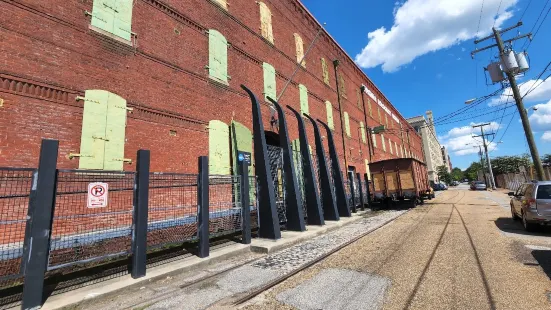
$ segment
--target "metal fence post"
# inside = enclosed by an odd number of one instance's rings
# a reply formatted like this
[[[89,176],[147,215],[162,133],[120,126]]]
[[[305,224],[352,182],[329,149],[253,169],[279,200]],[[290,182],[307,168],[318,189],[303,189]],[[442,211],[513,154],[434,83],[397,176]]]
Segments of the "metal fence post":
[[[142,277],[146,275],[146,263],[147,241],[148,209],[149,187],[150,161],[150,150],[139,150],[137,153],[137,158],[135,182],[134,195],[134,203],[132,241],[132,261],[131,276],[135,279]]]
[[[361,177],[360,173],[357,173],[356,176],[358,180],[359,191],[360,197],[359,196],[360,204],[360,208],[363,212],[365,210],[365,206],[363,193]]]
[[[27,256],[21,259],[27,260],[25,274],[22,301],[22,309],[37,309],[42,305],[43,299],[44,276],[47,269],[53,213],[55,205],[56,185],[57,160],[59,144],[58,140],[49,140],[43,139],[41,145],[38,170],[37,171],[38,177],[33,179],[32,190],[35,190],[36,198],[33,203],[37,204],[30,209],[32,210],[29,248],[27,252]]]
[[[350,206],[352,214],[357,212],[355,194],[355,189],[354,176],[354,172],[350,171],[349,170],[348,175],[350,187],[351,196],[352,200],[352,205]]]
[[[198,161],[199,169],[197,190],[198,214],[198,255],[201,259],[209,256],[209,181],[208,156],[201,156]]]
[[[250,196],[249,183],[248,168],[249,166],[246,160],[239,160],[240,184],[241,195],[242,217],[242,244],[251,244],[251,223]]]

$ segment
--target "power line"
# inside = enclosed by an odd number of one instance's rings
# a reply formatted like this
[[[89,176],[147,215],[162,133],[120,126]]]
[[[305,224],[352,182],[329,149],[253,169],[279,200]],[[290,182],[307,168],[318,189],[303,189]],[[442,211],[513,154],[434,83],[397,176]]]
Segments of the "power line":
[[[483,13],[484,4],[484,0],[482,2],[479,19],[478,26],[476,35],[477,37],[480,29],[481,21]]]
[[[439,122],[451,119],[466,112],[467,111],[479,105],[497,94],[502,91],[502,89],[498,89],[492,93],[476,99],[474,102],[455,111],[435,119],[435,122]]]
[[[545,21],[551,10],[551,6],[550,6],[541,22],[537,29],[532,38],[529,42],[527,47],[525,48],[527,49],[529,48],[532,42],[535,38],[539,31],[541,27]]]
[[[519,17],[519,21],[522,21],[522,19],[527,11],[532,1],[533,0],[530,0],[528,4],[522,14],[520,18]]]
[[[500,0],[500,3],[497,10],[496,14],[496,18],[494,18],[494,22],[493,27],[495,27],[495,24],[497,20],[497,16],[499,15],[499,11],[501,7],[502,3],[503,0]]]
[[[543,84],[543,82],[545,82],[549,76],[548,76],[537,85],[539,86],[535,86],[536,84],[536,83],[547,70],[551,65],[551,60],[544,69],[538,76],[533,84],[522,97],[523,98],[525,97],[534,90]]]
[[[542,15],[550,0],[547,0],[547,1],[544,6],[541,10],[539,15],[530,32],[533,33],[533,32],[537,25]],[[521,50],[525,48],[524,47],[528,41],[528,46],[530,45],[533,39],[533,36],[531,41],[529,38],[526,42],[525,40],[525,42],[521,48]]]

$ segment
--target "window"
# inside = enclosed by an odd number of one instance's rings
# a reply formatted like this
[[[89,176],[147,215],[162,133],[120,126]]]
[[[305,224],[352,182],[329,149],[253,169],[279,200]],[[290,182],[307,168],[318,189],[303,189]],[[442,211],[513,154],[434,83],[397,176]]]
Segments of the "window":
[[[551,185],[539,185],[538,187],[536,200],[537,199],[542,199],[551,200]]]
[[[261,35],[273,44],[274,42],[273,32],[272,27],[272,15],[270,10],[266,5],[265,3],[261,2],[259,2],[260,11],[261,25]]]
[[[121,38],[127,41],[131,41],[131,30],[132,16],[133,0],[93,0],[93,7],[91,23],[92,26]]]
[[[371,102],[368,97],[367,101],[368,99],[368,107],[369,115],[372,119],[373,118],[372,109],[372,108]]]
[[[395,149],[396,155],[397,156],[399,156],[398,147],[396,142],[394,142]]]
[[[356,91],[357,97],[357,105],[360,110],[364,110],[363,109],[361,98],[361,93],[359,89]]]
[[[384,151],[386,152],[386,145],[384,135],[385,134],[381,134],[381,139],[383,150]]]
[[[119,170],[123,170],[125,136],[127,105],[126,100],[119,96],[104,90],[86,90],[82,124],[79,169]]]
[[[365,167],[368,180],[371,180],[371,175],[369,165],[369,161],[368,159],[364,159]]]
[[[321,58],[322,72],[323,76],[323,80],[328,86],[330,82],[329,79],[329,73],[327,64],[325,59],[323,58]]]
[[[360,126],[361,136],[363,143],[366,143],[366,134],[365,127],[363,122],[360,122]]]
[[[390,153],[393,154],[392,140],[391,142],[390,138],[388,139],[389,149]]]
[[[385,121],[386,127],[384,127],[388,129],[389,127],[388,116],[385,112]]]
[[[228,43],[224,36],[216,30],[210,29],[209,32],[209,64],[208,68],[210,77],[227,85],[229,77],[227,67],[227,49]]]
[[[214,2],[215,2],[225,9],[227,10],[227,0],[214,0]]]
[[[380,107],[377,107],[378,117],[379,123],[382,124],[383,124],[382,119],[382,117]]]
[[[308,95],[308,91],[306,87],[304,85],[300,84],[299,83],[300,102],[301,115],[302,114],[309,114]]]
[[[263,63],[264,81],[264,95],[267,102],[267,97],[271,97],[273,100],[277,100],[276,89],[276,74],[275,70],[273,66],[267,63]]]
[[[333,110],[332,104],[328,101],[325,102],[326,107],[327,119],[327,123],[330,129],[334,130]]]
[[[343,96],[341,97],[347,98],[346,91],[345,82],[341,72],[338,74],[339,78],[339,82],[340,94]]]
[[[301,65],[304,67],[306,67],[306,62],[304,58],[304,52],[303,41],[301,37],[296,33],[294,34],[296,49],[296,59],[297,63],[300,63],[301,61]]]
[[[345,132],[348,137],[351,137],[350,123],[349,116],[347,112],[344,112],[345,129]]]
[[[208,125],[209,139],[209,174],[214,175],[231,175],[230,152],[230,139],[229,126],[223,122],[218,120],[211,120]]]
[[[373,133],[371,133],[371,135],[373,143],[373,147],[377,148],[377,144],[376,135]]]

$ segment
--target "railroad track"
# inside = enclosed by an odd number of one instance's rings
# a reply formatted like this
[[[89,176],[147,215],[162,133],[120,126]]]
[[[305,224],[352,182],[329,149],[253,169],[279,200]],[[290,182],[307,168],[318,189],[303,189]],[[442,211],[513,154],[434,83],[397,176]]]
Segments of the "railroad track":
[[[373,232],[385,226],[387,222],[376,229],[361,235],[340,246],[320,257],[302,266],[290,273],[277,278],[263,286],[258,288],[235,300],[230,304],[233,306],[239,306],[268,290],[283,282],[297,274],[321,262],[337,252]],[[413,226],[409,227],[405,233],[400,234],[400,236],[404,236],[395,246],[387,256],[373,272],[376,273],[393,258],[398,251],[412,236],[412,232],[419,228],[419,225],[422,223],[426,216],[432,209],[436,205],[441,203],[436,202],[428,204],[429,208],[424,212],[420,220]],[[456,203],[465,197],[465,192],[459,192],[449,199],[453,199],[462,194],[463,194]]]

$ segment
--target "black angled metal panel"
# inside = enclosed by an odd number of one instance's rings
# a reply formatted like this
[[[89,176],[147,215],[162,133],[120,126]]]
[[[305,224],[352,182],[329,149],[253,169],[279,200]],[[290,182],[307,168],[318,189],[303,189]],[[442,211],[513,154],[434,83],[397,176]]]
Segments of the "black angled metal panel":
[[[332,133],[328,125],[317,118],[317,121],[325,128],[327,135],[329,150],[330,155],[332,163],[332,174],[334,179],[336,200],[338,210],[340,216],[346,217],[350,217],[351,215],[350,207],[346,195],[344,181],[342,173],[340,167],[338,156],[335,145]]]
[[[258,178],[258,203],[259,229],[258,234],[260,238],[277,239],[281,239],[281,234],[280,227],[275,200],[274,186],[271,178],[270,167],[267,154],[268,154],[264,132],[264,127],[259,103],[253,92],[245,86],[241,85],[242,89],[246,91],[250,98],[252,103],[253,132],[255,167],[255,173]]]
[[[317,183],[311,158],[309,152],[308,140],[306,131],[303,120],[300,113],[295,110],[291,107],[287,105],[287,108],[291,110],[296,116],[298,123],[301,156],[303,161],[303,165],[305,193],[305,198],[308,223],[310,225],[324,225],[324,219],[319,196]]]
[[[339,213],[336,204],[336,199],[334,194],[332,190],[332,184],[331,177],[329,171],[330,167],[327,166],[327,161],[325,156],[325,152],[319,128],[317,124],[314,119],[307,115],[304,116],[309,119],[313,126],[314,130],[316,146],[316,152],[319,172],[320,176],[321,194],[323,203],[324,219],[327,220],[332,220],[336,221],[340,220]]]
[[[285,195],[287,222],[287,229],[294,231],[304,231],[305,229],[304,217],[302,205],[299,205],[301,198],[298,187],[295,168],[292,159],[292,152],[290,144],[285,115],[280,105],[270,97],[266,98],[274,105],[278,113],[279,126],[280,144],[283,154],[285,189],[286,195]]]

